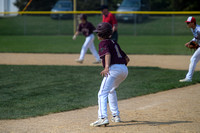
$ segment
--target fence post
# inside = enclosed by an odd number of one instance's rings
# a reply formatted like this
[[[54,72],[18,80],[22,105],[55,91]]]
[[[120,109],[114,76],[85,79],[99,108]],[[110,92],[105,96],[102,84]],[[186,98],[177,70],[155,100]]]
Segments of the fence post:
[[[174,14],[172,14],[172,22],[170,23],[172,23],[171,27],[172,25],[171,34],[173,37],[174,35],[174,27],[175,29],[174,24]]]
[[[136,30],[137,18],[136,14],[134,14],[134,36],[136,36]]]
[[[77,26],[77,14],[75,13],[73,14],[74,18],[73,22],[74,24],[73,23],[74,26],[74,34],[75,34]],[[77,11],[77,0],[73,0],[73,10],[74,12]]]
[[[27,15],[23,14],[24,22],[24,35],[26,35],[26,16]]]
[[[60,23],[61,17],[59,13],[58,16],[58,33],[56,34],[60,35]]]

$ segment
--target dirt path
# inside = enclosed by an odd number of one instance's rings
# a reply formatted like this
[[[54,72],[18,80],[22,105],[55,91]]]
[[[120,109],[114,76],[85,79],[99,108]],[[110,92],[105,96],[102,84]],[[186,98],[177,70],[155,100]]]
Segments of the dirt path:
[[[171,90],[154,94],[119,101],[119,106],[123,122],[118,124],[112,123],[107,127],[97,128],[88,126],[97,118],[97,106],[71,111],[53,114],[45,116],[19,120],[0,120],[0,133],[134,133],[183,133],[200,133],[200,83],[192,86]],[[53,54],[13,54],[5,53],[0,55],[0,64],[11,64],[18,65],[22,64],[29,65],[77,65],[74,61],[79,55]],[[167,56],[145,55],[131,55],[131,66],[156,66],[164,68],[187,70],[190,56]],[[93,58],[91,55],[87,55],[83,65],[92,65]],[[200,70],[199,63],[196,69]]]
[[[76,63],[75,60],[80,56],[77,54],[38,54],[12,53],[0,53],[0,64],[20,65],[80,65]],[[190,58],[191,56],[171,55],[129,55],[131,61],[128,66],[144,66],[157,67],[173,69],[186,70],[188,69]],[[80,64],[83,66],[93,66],[92,62],[96,59],[91,55],[86,55],[85,60],[83,64]],[[196,70],[200,70],[200,63],[198,63],[196,69]]]

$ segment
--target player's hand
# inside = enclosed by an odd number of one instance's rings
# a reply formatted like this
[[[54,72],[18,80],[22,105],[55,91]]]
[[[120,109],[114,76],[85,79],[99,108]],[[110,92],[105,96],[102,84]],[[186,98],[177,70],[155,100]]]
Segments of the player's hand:
[[[72,38],[74,40],[76,40],[76,36],[77,37],[75,34]]]
[[[126,59],[126,63],[128,64],[130,60],[128,56],[124,59]]]
[[[100,73],[103,78],[103,76],[107,77],[110,73],[109,72],[109,68],[106,68]]]
[[[191,42],[189,42],[184,45],[187,47],[189,47],[190,43]]]

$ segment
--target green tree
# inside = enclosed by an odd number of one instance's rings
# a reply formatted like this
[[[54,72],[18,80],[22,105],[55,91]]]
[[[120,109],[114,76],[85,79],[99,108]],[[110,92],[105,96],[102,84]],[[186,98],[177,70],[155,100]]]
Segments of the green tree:
[[[108,2],[109,10],[113,10],[113,11],[117,10],[118,7],[117,4],[121,4],[123,0],[108,0]]]
[[[200,0],[178,0],[174,1],[176,0],[171,0],[171,5],[170,6],[173,10],[178,11],[199,11]]]
[[[89,11],[98,10],[100,7],[100,1],[98,0],[77,0],[77,10],[80,11]]]
[[[172,10],[168,7],[170,7],[171,1],[167,0],[150,0],[150,7],[151,11],[167,11]]]
[[[28,8],[26,9],[29,11],[50,11],[51,9],[55,4],[58,0],[32,0],[32,1]],[[98,10],[100,9],[100,5],[101,1],[99,0],[77,0],[77,10],[82,11],[80,10],[84,11],[93,10]],[[23,10],[26,5],[29,1],[30,0],[17,0],[15,3],[16,6],[21,10]]]
[[[82,11],[99,11],[101,6],[101,0],[77,0],[77,10]],[[109,6],[109,10],[116,10],[117,8],[117,4],[122,2],[122,0],[106,0],[108,1],[104,3],[107,4]]]
[[[199,11],[200,0],[150,0],[150,6],[152,11]],[[59,0],[33,0],[29,7],[26,9],[29,11],[50,11],[53,6]],[[89,11],[93,10],[97,11],[100,10],[101,2],[101,0],[77,0],[77,10],[80,11]],[[117,4],[122,2],[124,0],[105,0],[105,1],[109,7],[109,10],[114,11],[118,8]],[[23,10],[29,0],[17,0],[15,4],[20,10]]]
[[[58,0],[32,0],[31,4],[28,6],[27,11],[50,11],[53,6],[57,1]],[[15,4],[20,10],[21,11],[23,10],[26,5],[29,1],[30,0],[17,0],[15,3]]]

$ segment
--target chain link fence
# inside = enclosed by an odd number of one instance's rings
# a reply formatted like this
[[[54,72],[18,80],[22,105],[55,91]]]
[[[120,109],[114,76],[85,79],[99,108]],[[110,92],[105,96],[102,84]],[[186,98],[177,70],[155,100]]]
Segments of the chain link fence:
[[[0,35],[73,35],[74,31],[73,27],[74,23],[73,19],[75,14],[68,14],[60,13],[58,14],[28,14],[18,15],[14,17],[0,17]],[[118,21],[118,29],[119,35],[132,35],[136,36],[145,35],[153,36],[166,35],[170,35],[174,36],[181,35],[191,35],[190,31],[185,23],[186,18],[193,14],[183,14],[179,15],[175,14],[115,14]],[[88,14],[88,21],[92,22],[94,26],[95,26],[102,21],[102,14]],[[197,24],[200,23],[200,15],[194,15],[197,20]],[[78,21],[78,14],[76,20]]]

